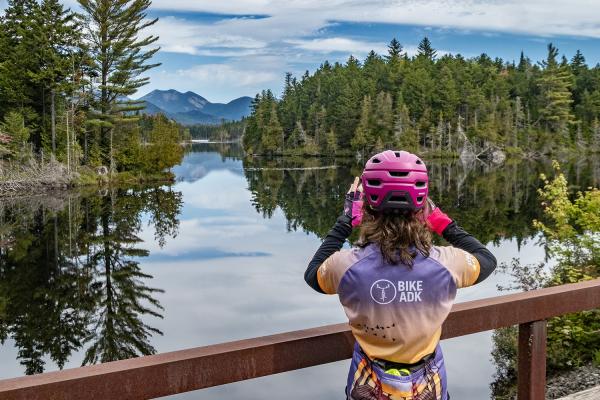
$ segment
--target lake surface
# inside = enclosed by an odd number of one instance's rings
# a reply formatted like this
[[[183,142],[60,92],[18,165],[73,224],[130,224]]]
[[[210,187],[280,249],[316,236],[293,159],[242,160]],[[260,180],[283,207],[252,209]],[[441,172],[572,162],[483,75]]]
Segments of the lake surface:
[[[0,201],[0,379],[131,357],[140,354],[169,351],[347,321],[336,296],[318,295],[303,282],[303,274],[308,261],[339,214],[345,191],[361,167],[338,160],[244,160],[237,145],[195,144],[190,147],[181,165],[174,169],[178,182],[169,186],[91,189]],[[483,241],[503,263],[519,256],[524,264],[544,261],[544,250],[538,246],[530,221],[540,216],[536,190],[540,185],[539,174],[551,172],[550,162],[510,162],[496,168],[479,162],[469,165],[453,162],[428,161],[433,199],[453,218]],[[349,360],[326,365],[175,396],[169,399],[268,399],[342,398]],[[491,361],[492,332],[484,333],[443,341],[452,398],[479,400],[489,398],[496,368]],[[600,178],[599,160],[562,164],[574,188],[598,185]],[[458,302],[498,295],[498,285],[509,286],[512,277],[498,272],[482,284],[459,291]]]

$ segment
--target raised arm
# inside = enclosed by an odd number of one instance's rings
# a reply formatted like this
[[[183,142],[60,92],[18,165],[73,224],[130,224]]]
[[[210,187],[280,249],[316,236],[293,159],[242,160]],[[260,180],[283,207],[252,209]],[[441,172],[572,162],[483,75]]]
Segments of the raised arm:
[[[362,204],[361,199],[361,188],[358,176],[354,181],[345,197],[344,210],[342,214],[337,220],[334,226],[329,232],[309,263],[304,275],[304,278],[308,285],[320,293],[326,292],[320,287],[317,276],[319,268],[328,258],[341,249],[345,241],[351,234],[353,225],[357,225],[358,220],[353,223],[353,220],[357,220]]]
[[[494,255],[478,240],[462,228],[437,207],[433,202],[429,200],[430,213],[427,219],[429,225],[432,230],[441,236],[453,246],[461,249],[471,254],[478,260],[480,268],[480,272],[475,284],[479,283],[486,279],[495,269],[497,265],[497,261]]]

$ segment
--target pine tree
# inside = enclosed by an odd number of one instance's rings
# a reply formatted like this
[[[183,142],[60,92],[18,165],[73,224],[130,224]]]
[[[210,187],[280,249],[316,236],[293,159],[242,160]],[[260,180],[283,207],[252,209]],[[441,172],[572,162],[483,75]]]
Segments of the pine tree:
[[[403,47],[400,43],[396,38],[393,38],[388,46],[388,54],[387,58],[389,62],[393,60],[399,60],[402,54],[403,48]]]
[[[587,70],[587,67],[585,58],[580,50],[578,49],[573,57],[571,61],[571,67],[575,75],[579,75],[583,73],[583,72]]]
[[[574,121],[571,110],[572,98],[570,89],[572,85],[572,76],[567,66],[557,64],[556,58],[558,54],[558,49],[549,43],[547,59],[542,64],[544,69],[538,81],[538,85],[540,89],[541,95],[540,103],[541,103],[540,115],[542,123],[552,132],[560,134],[563,141],[568,139],[568,125]]]
[[[46,94],[47,92],[50,98],[49,105],[51,116],[50,128],[51,132],[51,145],[52,153],[56,155],[56,127],[57,97],[65,92],[69,93],[72,89],[68,78],[72,73],[72,66],[74,62],[74,56],[80,43],[79,27],[75,24],[75,14],[61,5],[58,0],[43,0],[34,15],[35,21],[33,28],[31,45],[37,48],[36,57],[40,58],[36,62],[39,69],[31,72],[33,82],[41,86]],[[41,102],[46,102],[46,98],[42,98]]]
[[[28,141],[30,134],[30,129],[25,126],[24,118],[19,112],[11,111],[5,115],[3,123],[0,123],[0,134],[7,135],[9,139],[7,147],[9,153],[15,158],[20,160],[28,155]]]
[[[521,51],[520,56],[519,63],[517,68],[519,72],[524,72],[528,69],[529,65],[529,62],[524,55],[524,53],[525,52]]]
[[[2,52],[0,52],[0,61],[2,78],[0,83],[2,83],[0,101],[2,105],[0,113],[3,113],[10,109],[18,107],[27,107],[32,105],[34,97],[39,95],[34,87],[27,73],[38,71],[31,49],[26,41],[30,38],[35,23],[34,16],[39,6],[35,0],[9,0],[2,19],[2,30],[0,34],[2,39]]]
[[[424,37],[421,41],[418,46],[418,56],[424,57],[426,59],[433,61],[437,54],[437,50],[433,49],[432,45],[430,41],[427,37]]]
[[[443,145],[443,140],[445,133],[445,125],[442,112],[440,113],[438,118],[438,122],[434,132],[432,136],[431,147],[431,151],[440,151]]]
[[[400,100],[398,104],[395,115],[394,134],[395,145],[402,149],[404,149],[413,152],[418,152],[419,142],[418,134],[412,126],[409,114],[408,107]]]
[[[521,100],[521,99],[518,95],[515,99],[514,125],[512,131],[512,141],[511,146],[518,146],[518,140],[519,134],[525,127],[525,114],[523,110],[523,106]]]
[[[337,151],[338,146],[337,143],[337,138],[335,133],[333,129],[330,129],[327,135],[327,148],[326,148],[328,155],[335,155]]]
[[[152,118],[152,129],[149,136],[149,144],[144,151],[144,167],[146,171],[151,173],[162,172],[180,163],[183,156],[183,149],[179,142],[179,128],[176,124],[169,120],[164,116],[160,114]]]
[[[394,124],[394,117],[392,105],[392,98],[390,94],[382,91],[376,97],[374,113],[374,124],[376,137],[381,139],[384,144],[391,144],[392,140],[392,135]]]
[[[131,113],[142,108],[139,102],[127,100],[127,96],[134,94],[138,88],[148,83],[150,79],[141,75],[160,64],[149,62],[153,55],[157,52],[158,48],[146,50],[159,39],[154,36],[140,37],[144,29],[156,23],[157,19],[147,19],[147,12],[152,0],[123,0],[116,2],[112,0],[77,0],[85,13],[81,23],[84,28],[84,35],[89,45],[89,51],[93,60],[90,73],[98,77],[99,82],[93,103],[93,108],[88,123],[98,128],[100,132],[101,146],[103,161],[110,165],[110,170],[115,171],[113,152],[113,137],[116,125],[120,122],[137,119]]]
[[[279,122],[277,114],[277,107],[276,102],[272,102],[269,120],[267,125],[262,136],[262,147],[265,152],[272,154],[281,151],[283,143],[283,130]]]
[[[371,99],[368,95],[363,98],[362,109],[360,121],[356,130],[353,138],[351,142],[352,149],[356,151],[363,158],[368,149],[367,145],[371,136],[371,118],[372,112]]]
[[[595,118],[592,125],[592,145],[595,152],[600,152],[600,122],[598,118]]]

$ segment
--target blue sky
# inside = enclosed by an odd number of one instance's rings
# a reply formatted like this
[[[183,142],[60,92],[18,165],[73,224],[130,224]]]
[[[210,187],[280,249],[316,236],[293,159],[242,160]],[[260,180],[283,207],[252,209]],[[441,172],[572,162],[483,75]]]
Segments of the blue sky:
[[[441,0],[154,0],[149,15],[161,19],[148,32],[160,36],[161,51],[156,58],[163,64],[150,72],[151,83],[140,90],[140,96],[154,89],[192,90],[212,101],[226,102],[243,95],[252,96],[262,89],[271,88],[277,95],[281,92],[284,74],[288,71],[300,76],[305,70],[312,71],[325,60],[344,61],[352,54],[363,59],[371,48],[383,54],[391,38],[396,37],[411,55],[423,36],[428,36],[439,52],[460,53],[468,57],[478,55],[482,52],[508,60],[518,59],[521,49],[535,62],[545,56],[547,43],[554,42],[569,59],[580,48],[590,65],[600,62],[600,2],[593,0],[535,0],[525,1],[471,0],[467,1]],[[67,5],[77,8],[75,0],[64,0]],[[0,0],[0,7],[7,1]]]

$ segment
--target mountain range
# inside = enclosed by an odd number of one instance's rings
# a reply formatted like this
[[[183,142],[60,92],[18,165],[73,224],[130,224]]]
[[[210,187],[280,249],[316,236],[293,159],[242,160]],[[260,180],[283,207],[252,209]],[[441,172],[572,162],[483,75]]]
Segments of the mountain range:
[[[252,98],[246,96],[238,98],[226,104],[220,103],[212,103],[196,93],[190,91],[183,93],[173,89],[169,90],[155,90],[138,99],[144,101],[146,109],[141,112],[146,114],[153,115],[161,113],[184,125],[205,124],[217,124],[224,120],[231,121],[238,120],[250,114],[250,106]]]

